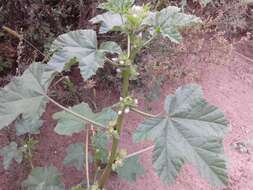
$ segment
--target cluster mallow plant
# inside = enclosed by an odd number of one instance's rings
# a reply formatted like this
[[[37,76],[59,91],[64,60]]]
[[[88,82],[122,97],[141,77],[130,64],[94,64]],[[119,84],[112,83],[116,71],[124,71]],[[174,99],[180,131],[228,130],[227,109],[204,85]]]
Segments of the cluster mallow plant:
[[[52,115],[57,122],[54,132],[60,135],[71,136],[75,133],[85,133],[85,142],[72,144],[67,147],[63,164],[73,166],[86,174],[82,182],[71,189],[78,190],[84,189],[99,190],[105,189],[112,172],[116,172],[118,176],[133,182],[139,176],[144,175],[144,169],[139,160],[140,153],[153,149],[152,161],[154,169],[162,181],[167,184],[173,184],[184,164],[189,163],[196,167],[200,175],[215,187],[225,187],[228,181],[225,157],[222,143],[227,127],[227,121],[221,111],[216,107],[208,103],[203,97],[201,87],[195,84],[186,85],[178,88],[175,93],[167,96],[164,102],[164,113],[159,115],[153,115],[138,108],[138,100],[129,93],[129,83],[138,77],[138,63],[135,58],[140,52],[144,48],[155,40],[161,37],[167,38],[174,43],[179,43],[183,40],[180,32],[183,28],[202,23],[201,19],[193,15],[189,15],[181,12],[180,8],[172,6],[167,7],[159,11],[151,11],[149,5],[136,6],[133,0],[109,0],[98,7],[106,11],[102,14],[98,15],[89,21],[99,25],[99,33],[115,32],[117,34],[124,35],[126,39],[126,49],[122,49],[116,42],[106,41],[99,44],[97,40],[97,33],[93,30],[76,30],[63,34],[56,38],[51,47],[53,54],[46,63],[35,62],[20,76],[14,77],[12,81],[0,90],[0,130],[14,123],[17,130],[17,135],[29,135],[38,134],[43,123],[41,117],[46,109],[46,105],[50,102],[63,110]],[[112,106],[105,108],[100,113],[93,113],[88,104],[83,102],[72,107],[66,107],[57,102],[49,96],[48,89],[55,76],[68,68],[73,64],[77,64],[84,80],[88,80],[95,75],[97,70],[107,64],[111,64],[122,80],[122,87],[121,96],[118,102]],[[21,185],[29,190],[49,189],[54,190],[65,190],[64,184],[60,180],[60,172],[48,162],[48,166],[40,167],[33,166],[30,175]],[[154,145],[130,154],[125,150],[120,148],[121,134],[124,129],[123,121],[129,112],[133,112],[145,118],[133,134],[133,142],[137,143],[149,139],[153,140]],[[35,143],[32,139],[23,145],[12,142],[1,149],[0,153],[3,157],[4,168],[8,169],[13,160],[21,163],[25,153],[31,158],[31,150]],[[92,153],[92,162],[88,157]],[[95,167],[89,167],[92,163]]]

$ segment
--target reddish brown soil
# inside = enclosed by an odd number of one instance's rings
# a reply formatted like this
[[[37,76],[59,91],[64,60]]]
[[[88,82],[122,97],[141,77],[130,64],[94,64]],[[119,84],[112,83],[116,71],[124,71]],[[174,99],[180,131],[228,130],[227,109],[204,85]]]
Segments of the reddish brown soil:
[[[162,96],[160,101],[150,103],[153,113],[156,114],[162,111],[164,97],[172,92],[180,85],[190,82],[196,82],[202,86],[204,91],[205,96],[209,102],[219,107],[223,110],[230,123],[230,129],[224,141],[225,151],[228,159],[229,177],[229,185],[226,190],[253,190],[253,171],[252,148],[250,144],[247,144],[253,137],[253,62],[246,58],[236,52],[245,53],[240,51],[241,46],[235,50],[229,51],[229,55],[216,51],[212,52],[209,48],[211,41],[204,41],[201,51],[202,55],[190,54],[185,54],[181,59],[183,63],[194,69],[196,76],[184,79],[174,83],[170,82],[166,82],[162,89]],[[39,138],[40,142],[35,153],[34,162],[35,166],[55,165],[63,174],[62,178],[68,189],[73,185],[80,183],[84,175],[71,167],[66,167],[62,165],[62,161],[65,155],[67,146],[74,142],[84,142],[84,134],[80,134],[69,137],[59,136],[52,132],[56,123],[52,118],[52,114],[59,109],[50,104],[44,116],[45,123]],[[186,165],[183,169],[174,185],[169,187],[162,184],[153,169],[151,162],[151,157],[152,151],[144,153],[140,158],[146,170],[146,174],[138,179],[135,183],[131,184],[114,176],[111,177],[111,180],[107,187],[108,190],[117,190],[121,189],[136,190],[200,190],[214,190],[204,180],[200,178],[196,170],[191,165]],[[27,173],[24,166],[11,166],[11,171],[5,171],[0,166],[0,190],[17,190],[21,189],[19,184],[21,180]],[[125,121],[126,126],[123,131],[121,146],[127,149],[130,153],[151,145],[151,142],[139,144],[133,144],[131,141],[131,135],[137,126],[144,118],[130,113]],[[108,95],[102,94],[98,94],[103,105],[109,105],[119,97],[112,94]],[[243,153],[234,148],[232,145],[238,142],[246,143],[247,152]],[[144,99],[140,97],[140,106],[144,108]],[[209,57],[215,57],[220,61],[216,62]],[[6,140],[1,137],[1,144],[5,144]]]

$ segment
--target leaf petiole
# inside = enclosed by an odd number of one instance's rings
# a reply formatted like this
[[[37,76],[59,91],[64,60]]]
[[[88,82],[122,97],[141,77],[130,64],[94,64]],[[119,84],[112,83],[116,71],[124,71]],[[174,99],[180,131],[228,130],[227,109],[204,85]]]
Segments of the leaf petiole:
[[[120,65],[114,62],[110,59],[106,57],[105,56],[105,60],[109,63],[114,66],[118,66],[117,67]]]
[[[155,39],[156,35],[153,35],[152,37],[143,43],[143,47],[146,47],[151,41]]]
[[[89,159],[88,161],[89,153],[89,128],[87,128],[86,133],[86,138],[85,142],[86,140],[85,147],[85,163],[86,175],[87,185],[87,189],[90,189],[90,183],[89,168]]]
[[[145,117],[148,117],[155,118],[161,114],[159,114],[155,115],[144,112],[136,108],[132,107],[130,109],[135,112]]]
[[[67,112],[78,118],[90,123],[91,124],[93,124],[95,126],[100,127],[105,129],[106,127],[103,125],[99,123],[89,119],[84,116],[79,114],[75,112],[70,109],[69,109],[62,105],[57,102],[48,96],[49,95],[44,94],[44,96],[48,98],[49,102],[50,101],[57,106]]]
[[[153,145],[151,146],[150,146],[146,148],[140,150],[127,155],[124,159],[125,159],[138,155],[153,149],[154,147],[154,145]]]

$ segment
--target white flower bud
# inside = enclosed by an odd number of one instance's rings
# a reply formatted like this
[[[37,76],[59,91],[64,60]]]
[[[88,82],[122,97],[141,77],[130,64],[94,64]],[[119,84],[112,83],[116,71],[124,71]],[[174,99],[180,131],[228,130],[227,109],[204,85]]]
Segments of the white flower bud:
[[[144,8],[143,7],[139,6],[134,6],[132,7],[136,10],[134,11],[140,11]]]
[[[142,37],[142,33],[141,31],[138,35],[141,39]]]
[[[118,115],[121,115],[122,114],[122,110],[119,110],[118,113]]]
[[[123,149],[122,148],[119,152],[119,154],[121,158],[125,158],[127,155],[127,150]]]
[[[142,6],[138,6],[134,5],[131,9],[132,10],[130,10],[134,17],[134,15],[140,15],[141,13],[142,11],[143,13],[143,7]]]
[[[123,101],[123,97],[120,97],[120,101]]]
[[[116,70],[117,73],[120,73],[121,71],[120,67],[119,69],[118,67]]]
[[[124,61],[122,59],[119,63],[123,65],[124,63]]]
[[[117,60],[118,62],[118,58],[114,57],[113,59],[112,57],[112,61],[116,62]]]
[[[29,146],[26,144],[22,147],[27,148]]]
[[[112,164],[112,169],[114,172],[117,168],[116,164]]]
[[[137,17],[139,16],[136,14],[131,15],[136,18]]]
[[[123,166],[123,161],[121,160],[116,160],[116,163],[115,161],[116,166],[121,167]]]
[[[138,104],[138,99],[134,99],[134,103],[137,104]]]
[[[126,109],[125,107],[124,113],[126,113],[126,114],[130,112],[130,110],[128,106]]]

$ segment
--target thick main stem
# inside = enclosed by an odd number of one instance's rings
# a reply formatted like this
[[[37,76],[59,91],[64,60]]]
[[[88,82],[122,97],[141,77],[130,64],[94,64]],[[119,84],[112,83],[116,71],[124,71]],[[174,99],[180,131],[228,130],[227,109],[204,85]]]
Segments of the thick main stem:
[[[99,187],[100,188],[102,189],[106,183],[110,175],[112,170],[112,166],[115,160],[117,153],[117,151],[119,143],[119,138],[117,138],[113,137],[112,145],[111,150],[111,154],[107,165],[98,183]],[[128,96],[129,78],[129,71],[126,70],[124,74],[123,72],[123,97],[127,97]],[[123,122],[124,116],[124,111],[122,114],[118,116],[117,120],[116,129],[119,135],[120,135],[121,130]]]
[[[119,142],[119,138],[113,137],[111,151],[110,157],[105,169],[98,182],[99,188],[102,190],[109,178],[112,170],[112,166],[115,161],[117,154],[118,147],[120,140]],[[130,71],[130,67],[128,66],[122,71],[123,83],[122,93],[123,97],[124,98],[128,96],[129,86]],[[115,128],[117,131],[119,135],[120,135],[124,117],[124,111],[119,115],[117,119],[117,122]],[[130,36],[128,36],[128,57],[130,57],[131,49]]]

